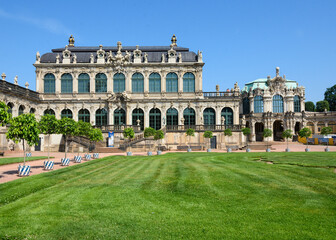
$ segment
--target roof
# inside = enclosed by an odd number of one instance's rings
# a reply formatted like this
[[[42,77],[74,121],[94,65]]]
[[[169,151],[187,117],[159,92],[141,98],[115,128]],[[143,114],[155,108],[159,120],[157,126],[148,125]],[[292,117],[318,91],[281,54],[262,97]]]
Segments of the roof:
[[[165,62],[167,62],[168,56],[168,50],[170,50],[170,46],[139,46],[139,48],[142,52],[142,55],[147,52],[148,56],[148,62],[158,63],[162,61],[162,53],[166,57]],[[71,53],[75,53],[77,58],[77,63],[89,63],[91,54],[93,54],[96,63],[97,60],[97,52],[100,48],[97,46],[82,46],[80,47],[68,47],[68,49]],[[197,53],[189,51],[189,48],[179,47],[174,47],[174,49],[177,53],[178,56],[180,52],[182,56],[182,62],[197,62]],[[62,53],[66,48],[57,48],[52,50],[52,52],[43,54],[41,57],[41,63],[56,63],[56,57],[58,54],[62,62]],[[133,52],[136,48],[136,46],[123,46],[121,50],[122,54],[125,55],[125,51],[128,51],[131,56],[131,60],[133,57]],[[107,46],[102,48],[106,53],[111,51],[115,55],[118,49],[116,46]],[[142,61],[144,61],[144,55],[143,57]]]
[[[253,89],[259,88],[263,89],[267,87],[268,87],[267,82],[267,78],[261,78],[245,84],[245,88],[243,90],[248,92],[250,89],[255,90]],[[286,82],[285,84],[287,88],[297,88],[297,82],[293,80],[287,80],[286,78]]]

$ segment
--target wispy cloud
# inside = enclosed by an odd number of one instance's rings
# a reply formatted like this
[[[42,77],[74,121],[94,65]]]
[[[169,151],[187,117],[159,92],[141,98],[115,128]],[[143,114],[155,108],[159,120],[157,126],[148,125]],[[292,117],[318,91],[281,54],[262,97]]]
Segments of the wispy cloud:
[[[44,19],[34,18],[16,14],[12,14],[4,11],[5,10],[0,9],[0,18],[4,18],[18,21],[26,23],[48,31],[55,34],[65,34],[70,35],[71,31],[59,21],[55,19]]]

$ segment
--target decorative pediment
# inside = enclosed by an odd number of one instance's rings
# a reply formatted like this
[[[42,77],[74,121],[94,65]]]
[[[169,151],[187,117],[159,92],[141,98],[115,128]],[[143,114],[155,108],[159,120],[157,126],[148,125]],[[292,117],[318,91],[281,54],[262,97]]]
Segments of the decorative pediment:
[[[171,47],[169,51],[168,49],[168,63],[176,63],[177,54],[175,50],[173,49],[174,45],[172,44],[171,44],[170,48]]]
[[[135,50],[133,51],[134,63],[141,63],[142,57],[142,52],[139,48],[139,45],[137,45]]]
[[[103,50],[103,46],[101,45],[99,45],[99,50],[97,52],[97,62],[98,64],[102,64],[105,63],[105,51]]]
[[[130,61],[130,55],[128,51],[125,52],[125,55],[123,55],[121,51],[122,47],[121,41],[117,42],[117,52],[114,56],[111,50],[108,56],[108,62],[111,64],[115,71],[119,72],[123,71],[123,66],[129,63]]]
[[[65,46],[65,50],[62,52],[63,60],[63,64],[70,64],[71,51],[69,49],[68,51],[68,46]]]
[[[282,78],[279,74],[279,67],[277,67],[276,70],[276,75],[272,80],[269,75],[267,79],[267,84],[269,88],[270,88],[272,92],[279,92],[285,89],[286,87],[285,82],[286,84],[286,79],[285,74]]]

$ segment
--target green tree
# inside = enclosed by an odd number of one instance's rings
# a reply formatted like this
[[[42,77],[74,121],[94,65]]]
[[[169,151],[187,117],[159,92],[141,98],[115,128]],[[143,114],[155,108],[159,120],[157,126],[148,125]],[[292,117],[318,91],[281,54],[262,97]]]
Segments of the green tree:
[[[125,138],[127,138],[129,140],[134,138],[135,132],[134,134],[134,129],[132,128],[125,128],[123,132],[124,139]]]
[[[40,135],[39,127],[34,114],[22,114],[17,117],[13,118],[10,123],[10,126],[8,130],[6,135],[7,139],[10,139],[17,143],[22,140],[23,147],[24,153],[24,166],[25,164],[26,153],[25,150],[25,140],[29,146],[32,146],[38,143],[39,139],[39,133]]]
[[[78,122],[78,131],[76,132],[78,137],[81,145],[81,141],[82,137],[88,137],[88,139],[90,135],[89,135],[92,128],[91,124],[87,122],[79,121]],[[78,149],[78,157],[79,155],[79,147]]]
[[[324,101],[318,101],[316,104],[316,111],[319,112],[324,112],[326,108],[327,111],[329,111],[329,105],[328,101],[322,100]]]
[[[11,115],[8,111],[8,107],[5,103],[0,101],[0,126],[3,126],[9,123],[11,119]]]
[[[266,129],[268,128],[264,129],[263,134],[264,139],[266,139],[266,146],[268,150],[268,137],[271,137],[273,132],[272,131],[271,129]]]
[[[89,134],[86,136],[88,136],[91,143],[93,142],[94,144],[94,150],[96,146],[96,143],[103,140],[103,137],[101,129],[97,128],[92,128],[89,130]]]
[[[195,130],[191,128],[190,128],[186,130],[186,135],[188,138],[188,149],[190,149],[191,137],[194,136],[195,136]]]
[[[246,138],[246,143],[248,149],[248,137],[251,133],[251,129],[247,127],[246,127],[241,130],[243,134]]]
[[[230,128],[226,128],[224,131],[224,135],[228,137],[232,136],[232,130]],[[226,147],[228,148],[228,152],[232,150],[231,149],[230,147]]]
[[[326,92],[324,94],[325,99],[324,100],[328,101],[330,107],[330,111],[336,111],[336,83],[335,85],[329,88],[327,88]]]
[[[60,120],[58,120],[58,129],[57,133],[60,134],[62,134],[64,136],[65,148],[65,157],[66,159],[67,151],[67,143],[68,137],[77,135],[78,130],[78,126],[74,120],[70,118],[63,118]]]
[[[47,115],[42,116],[39,122],[39,129],[42,134],[48,135],[48,162],[50,159],[50,135],[53,134],[57,133],[58,129],[58,120],[54,117],[56,116],[52,115],[47,114]]]
[[[209,146],[208,147],[210,150],[210,141],[212,140],[210,140],[213,136],[213,132],[211,131],[205,131],[203,135],[203,137],[209,139],[208,142]]]
[[[307,146],[306,144],[306,149],[308,149],[308,138],[311,136],[312,132],[310,128],[304,127],[306,128],[302,128],[299,132],[299,136],[302,138],[304,137],[306,138],[306,142]]]
[[[288,129],[284,131],[283,130],[282,137],[286,139],[287,145],[287,150],[288,148],[288,139],[291,138],[292,138],[293,134],[292,135],[292,130]]]
[[[164,137],[164,132],[161,130],[157,130],[154,135],[154,140],[158,141],[159,140],[163,139]],[[158,145],[158,150],[160,150],[160,145]]]
[[[321,135],[326,136],[332,133],[332,128],[330,127],[323,127],[321,130]],[[329,140],[328,138],[327,145],[327,149],[329,144]]]
[[[154,128],[148,127],[144,129],[144,137],[146,138],[145,143],[145,149],[146,147],[145,151],[147,148],[147,138],[151,137],[155,135],[156,131]]]
[[[305,111],[307,111],[314,112],[315,110],[315,104],[313,102],[309,101],[308,101],[306,102],[305,103]]]

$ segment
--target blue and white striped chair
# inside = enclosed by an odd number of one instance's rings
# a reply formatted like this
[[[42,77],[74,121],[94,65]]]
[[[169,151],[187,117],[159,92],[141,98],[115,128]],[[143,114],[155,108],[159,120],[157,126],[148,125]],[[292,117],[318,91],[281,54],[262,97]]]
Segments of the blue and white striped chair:
[[[28,153],[26,153],[26,157],[31,157],[32,155],[32,153],[30,152]]]
[[[91,160],[91,155],[90,154],[86,154],[85,157],[86,160]]]
[[[82,157],[80,156],[75,155],[74,157],[74,161],[77,163],[81,163]]]
[[[44,161],[44,169],[47,170],[52,170],[54,165],[54,161]]]
[[[61,161],[61,165],[64,166],[68,166],[70,161],[70,159],[68,158],[62,158]]]
[[[93,153],[93,159],[98,159],[99,157],[99,153]]]
[[[19,165],[18,170],[19,176],[29,176],[30,172],[30,166],[28,165],[24,165],[26,166],[22,165],[23,166]]]

